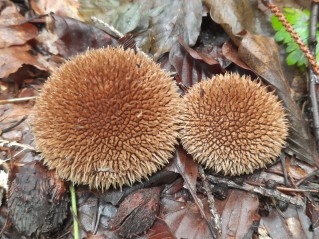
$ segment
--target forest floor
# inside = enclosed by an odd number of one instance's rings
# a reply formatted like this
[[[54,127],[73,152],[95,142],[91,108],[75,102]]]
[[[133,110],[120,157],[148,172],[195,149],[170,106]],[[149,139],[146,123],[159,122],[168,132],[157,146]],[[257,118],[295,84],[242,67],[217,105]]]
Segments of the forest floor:
[[[259,1],[182,0],[174,1],[167,0],[105,1],[42,0],[16,1],[2,0],[0,5],[0,194],[2,201],[0,212],[0,238],[73,238],[73,214],[70,208],[69,183],[60,179],[54,170],[50,171],[42,164],[41,155],[36,149],[31,127],[30,114],[41,89],[48,78],[66,60],[89,49],[121,45],[143,51],[174,77],[183,95],[194,84],[218,74],[237,72],[259,79],[277,94],[289,114],[290,129],[286,147],[278,160],[266,169],[259,169],[252,174],[241,176],[225,176],[203,168],[197,164],[181,145],[176,146],[176,150],[168,165],[147,180],[121,189],[110,189],[106,191],[92,190],[84,185],[76,185],[77,218],[80,228],[80,238],[148,238],[152,239],[169,238],[207,239],[212,238],[319,238],[319,180],[318,171],[319,159],[315,141],[307,83],[307,70],[285,64],[285,48],[274,41],[275,32],[270,23],[271,12]],[[286,0],[274,1],[280,9],[287,7],[299,9],[310,9],[309,1]],[[99,20],[91,21],[92,16]]]

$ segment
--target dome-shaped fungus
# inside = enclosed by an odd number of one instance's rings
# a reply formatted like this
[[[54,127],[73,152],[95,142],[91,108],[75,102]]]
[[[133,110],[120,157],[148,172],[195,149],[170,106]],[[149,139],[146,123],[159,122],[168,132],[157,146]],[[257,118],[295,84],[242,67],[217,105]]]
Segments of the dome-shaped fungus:
[[[52,169],[56,169],[60,177],[95,188],[107,189],[112,185],[116,187],[142,180],[166,164],[174,151],[174,146],[177,142],[180,112],[180,98],[177,87],[167,73],[161,70],[160,66],[145,56],[132,50],[125,50],[119,47],[94,50],[90,50],[84,54],[77,56],[60,67],[43,86],[40,96],[36,101],[32,117],[33,131],[37,148],[41,151],[45,163]]]
[[[264,167],[269,163],[273,163],[280,153],[288,133],[288,124],[283,106],[278,100],[277,96],[272,92],[268,92],[267,87],[263,86],[260,81],[251,81],[249,76],[241,76],[236,73],[227,73],[224,75],[217,75],[211,79],[194,85],[184,97],[185,105],[183,112],[183,127],[181,131],[181,140],[185,149],[193,156],[194,160],[215,171],[224,173],[226,175],[238,175],[247,173],[251,173],[256,169]]]

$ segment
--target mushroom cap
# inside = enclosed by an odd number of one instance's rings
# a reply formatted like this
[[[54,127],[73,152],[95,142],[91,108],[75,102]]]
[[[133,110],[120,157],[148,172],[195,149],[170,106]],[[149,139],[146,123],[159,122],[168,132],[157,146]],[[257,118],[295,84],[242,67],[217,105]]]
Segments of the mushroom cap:
[[[212,79],[195,84],[184,97],[185,107],[182,113],[183,117],[183,127],[181,131],[181,141],[185,149],[193,156],[194,160],[208,168],[212,169],[217,172],[221,172],[226,175],[238,175],[251,173],[256,169],[266,167],[267,164],[273,163],[280,154],[286,138],[288,134],[288,124],[284,108],[278,98],[273,92],[269,92],[267,87],[262,85],[260,81],[252,81],[249,76],[241,76],[236,73],[227,73],[224,75],[216,75]]]
[[[60,177],[82,184],[87,184],[92,188],[107,189],[111,186],[116,187],[121,187],[146,178],[166,164],[174,151],[178,136],[181,99],[178,90],[171,77],[149,58],[139,53],[119,47],[92,50],[77,56],[60,67],[43,86],[42,91],[34,107],[32,118],[33,131],[37,148],[42,154],[44,161],[50,169],[56,169]]]

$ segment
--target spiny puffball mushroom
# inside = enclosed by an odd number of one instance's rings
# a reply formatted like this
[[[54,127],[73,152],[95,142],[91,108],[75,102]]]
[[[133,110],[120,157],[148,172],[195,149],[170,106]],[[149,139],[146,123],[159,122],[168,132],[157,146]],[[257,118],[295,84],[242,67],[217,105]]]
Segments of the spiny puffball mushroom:
[[[37,147],[42,154],[44,161],[50,169],[56,169],[60,177],[81,184],[88,184],[91,188],[108,189],[111,185],[116,188],[131,184],[146,178],[166,164],[171,156],[178,137],[180,109],[180,98],[177,87],[170,76],[155,63],[145,55],[121,48],[110,48],[92,50],[77,56],[60,67],[43,86],[42,91],[35,105],[32,118],[33,130]]]
[[[236,73],[227,73],[224,75],[216,75],[212,79],[195,84],[184,97],[185,103],[185,107],[183,111],[183,127],[181,131],[181,141],[185,149],[193,156],[194,160],[208,168],[212,169],[216,172],[221,172],[226,175],[238,175],[251,173],[256,169],[264,167],[268,164],[273,163],[280,153],[288,134],[288,124],[284,108],[278,98],[273,92],[269,92],[266,86],[263,86],[260,81],[252,81],[249,76],[241,76]]]

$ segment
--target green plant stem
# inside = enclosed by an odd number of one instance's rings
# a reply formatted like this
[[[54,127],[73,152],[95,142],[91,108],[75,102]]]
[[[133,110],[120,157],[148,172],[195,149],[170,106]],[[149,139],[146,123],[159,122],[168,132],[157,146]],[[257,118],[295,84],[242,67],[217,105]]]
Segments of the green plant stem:
[[[70,185],[71,201],[72,210],[73,218],[74,235],[74,239],[79,239],[79,228],[77,218],[77,210],[76,199],[76,195],[74,185],[72,182]]]

